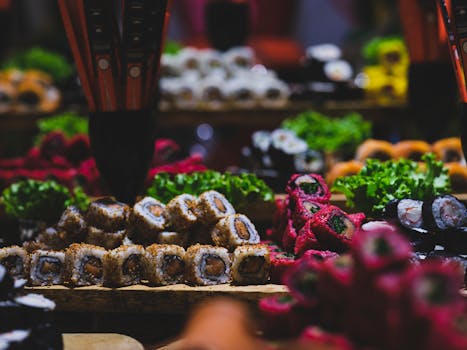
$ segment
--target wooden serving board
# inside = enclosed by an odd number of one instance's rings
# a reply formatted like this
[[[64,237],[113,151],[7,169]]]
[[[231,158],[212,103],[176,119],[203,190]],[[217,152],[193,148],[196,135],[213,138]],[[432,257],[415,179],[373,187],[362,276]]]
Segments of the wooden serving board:
[[[63,334],[64,350],[81,350],[85,349],[88,350],[144,350],[143,345],[134,339],[125,335],[110,333],[76,333],[71,334]]]
[[[178,314],[186,314],[191,306],[209,298],[225,296],[233,297],[256,306],[261,298],[274,295],[287,295],[287,286],[270,284],[264,285],[234,286],[230,285],[202,286],[191,286],[180,284],[171,286],[157,287],[150,287],[142,285],[138,285],[113,289],[95,286],[74,288],[70,288],[63,286],[27,287],[28,292],[41,294],[55,301],[58,311],[109,312],[153,313]]]

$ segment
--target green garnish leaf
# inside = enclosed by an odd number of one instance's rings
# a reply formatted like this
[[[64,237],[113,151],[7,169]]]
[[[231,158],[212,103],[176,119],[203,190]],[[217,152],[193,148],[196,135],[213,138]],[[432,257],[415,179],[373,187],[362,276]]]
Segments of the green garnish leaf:
[[[80,116],[73,112],[65,112],[65,113],[56,115],[48,118],[40,119],[37,123],[39,133],[36,139],[35,143],[39,144],[43,137],[44,136],[51,132],[58,131],[62,132],[66,137],[70,138],[76,135],[81,134],[88,134],[88,122],[87,118]]]

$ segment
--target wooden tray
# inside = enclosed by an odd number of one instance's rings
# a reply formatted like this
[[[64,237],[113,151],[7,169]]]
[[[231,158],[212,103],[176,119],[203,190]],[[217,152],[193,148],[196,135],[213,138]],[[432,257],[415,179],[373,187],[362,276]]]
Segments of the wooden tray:
[[[257,302],[262,298],[273,295],[287,295],[287,290],[286,286],[272,284],[264,285],[236,286],[224,285],[192,287],[184,284],[162,287],[151,287],[139,285],[114,289],[94,286],[75,288],[68,288],[64,286],[30,287],[25,288],[30,292],[41,294],[55,301],[58,311],[107,312],[153,313],[154,312],[170,314],[185,314],[192,305],[212,297],[228,296],[237,298],[256,306]]]
[[[98,333],[94,334],[90,333],[72,333],[68,334],[63,334],[64,350],[80,350],[84,349],[89,350],[144,350],[143,345],[134,339],[125,335],[110,333]]]

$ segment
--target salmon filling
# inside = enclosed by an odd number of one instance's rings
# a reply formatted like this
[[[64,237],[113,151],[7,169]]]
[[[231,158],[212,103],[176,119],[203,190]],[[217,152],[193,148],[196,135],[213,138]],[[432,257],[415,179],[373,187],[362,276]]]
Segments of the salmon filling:
[[[147,209],[153,216],[158,217],[162,215],[164,210],[161,206],[154,204],[146,204],[145,209]]]
[[[220,198],[216,197],[214,197],[213,200],[215,207],[220,211],[218,212],[224,213],[228,210],[227,209],[223,202]]]
[[[212,280],[216,280],[220,277],[225,273],[226,267],[225,263],[219,256],[212,254],[205,254],[202,261],[201,270],[207,278]]]
[[[81,271],[82,269],[84,275],[88,278],[94,278],[98,279],[102,277],[103,273],[103,266],[102,262],[99,258],[92,256],[87,256],[83,259],[82,264],[82,266]]]
[[[38,269],[40,271],[38,271],[40,275],[45,277],[45,278],[54,276],[60,274],[63,266],[61,262],[58,258],[45,256],[43,256],[39,258]]]
[[[247,225],[240,219],[235,219],[234,222],[235,230],[239,237],[245,240],[251,239],[250,238],[250,233]]]

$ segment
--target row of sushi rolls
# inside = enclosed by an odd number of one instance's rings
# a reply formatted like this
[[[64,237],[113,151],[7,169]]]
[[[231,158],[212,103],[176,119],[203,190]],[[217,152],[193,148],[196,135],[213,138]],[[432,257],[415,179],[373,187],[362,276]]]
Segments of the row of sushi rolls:
[[[109,197],[99,199],[91,203],[86,213],[82,213],[74,206],[67,207],[56,226],[45,229],[34,241],[24,242],[23,247],[15,246],[0,249],[0,263],[6,267],[15,278],[27,278],[32,286],[66,284],[73,286],[100,285],[115,287],[144,283],[155,286],[183,283],[195,285],[213,285],[231,282],[239,284],[260,284],[268,282],[270,261],[268,248],[260,243],[260,237],[254,225],[247,216],[237,213],[231,203],[218,191],[206,191],[197,198],[188,194],[179,195],[165,205],[152,197],[145,197],[135,204],[132,208]]]
[[[278,78],[274,71],[268,69],[262,65],[257,65],[254,50],[249,47],[234,47],[222,53],[213,49],[199,49],[192,47],[185,47],[176,54],[163,54],[161,60],[160,100],[159,104],[162,109],[176,108],[181,109],[193,109],[197,108],[220,109],[229,107],[240,108],[250,108],[257,107],[278,108],[286,105],[290,95],[290,90],[287,84]]]

